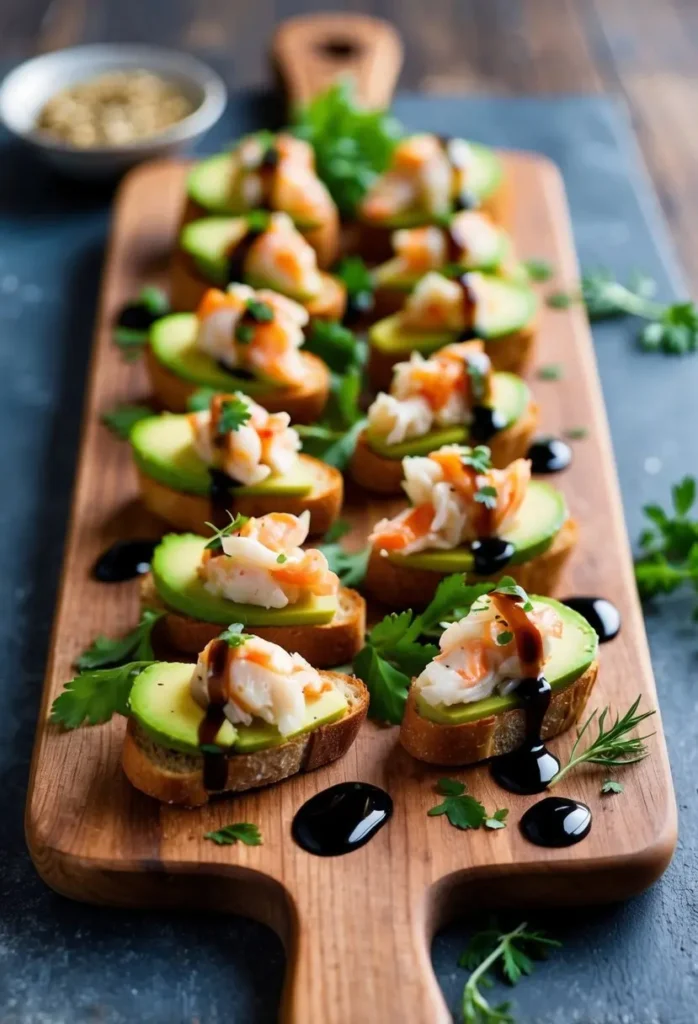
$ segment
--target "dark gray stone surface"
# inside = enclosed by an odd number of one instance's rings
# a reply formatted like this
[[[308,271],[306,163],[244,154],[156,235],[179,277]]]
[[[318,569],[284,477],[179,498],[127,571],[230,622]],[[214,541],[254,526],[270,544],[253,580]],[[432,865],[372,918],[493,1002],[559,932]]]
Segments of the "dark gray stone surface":
[[[279,941],[262,926],[240,919],[103,910],[77,905],[52,894],[35,875],[23,844],[22,817],[34,724],[41,688],[75,460],[83,388],[111,191],[62,183],[3,137],[0,141],[0,571],[0,689],[3,701],[0,731],[0,1020],[5,1024],[148,1021],[157,1024],[273,1021],[279,997],[284,959]],[[564,941],[566,946],[513,993],[521,1024],[688,1024],[698,1019],[696,937],[696,701],[694,679],[698,646],[688,609],[677,599],[647,619],[677,789],[682,831],[678,854],[666,875],[649,893],[622,906],[534,916]],[[474,135],[485,141],[541,150],[559,163],[567,181],[581,261],[586,266],[604,264],[623,274],[638,266],[658,279],[662,296],[683,288],[622,109],[605,99],[430,99],[404,96],[397,101],[397,114],[410,126]],[[644,501],[666,501],[671,482],[696,467],[698,361],[640,354],[633,345],[634,325],[622,322],[597,327],[595,337],[631,536],[637,535]],[[436,937],[433,964],[455,1013],[465,975],[454,965],[469,931],[465,923]],[[234,104],[206,149],[260,122],[268,108],[250,100]]]

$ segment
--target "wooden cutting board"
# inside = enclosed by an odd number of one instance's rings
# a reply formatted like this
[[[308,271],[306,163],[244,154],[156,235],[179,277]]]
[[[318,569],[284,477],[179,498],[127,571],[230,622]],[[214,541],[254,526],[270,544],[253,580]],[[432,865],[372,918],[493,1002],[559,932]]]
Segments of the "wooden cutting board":
[[[455,773],[487,807],[510,806],[509,827],[497,832],[459,832],[441,818],[428,818],[440,772],[413,761],[397,744],[397,729],[366,724],[355,746],[341,762],[266,790],[216,802],[196,812],[161,806],[131,788],[119,767],[124,721],[64,734],[48,723],[50,704],[72,672],[73,661],[98,633],[117,635],[132,627],[138,616],[138,583],[104,586],[89,577],[97,555],[116,539],[158,534],[164,527],[141,510],[128,448],[99,424],[100,415],[121,402],[147,400],[148,389],[142,365],[125,363],[111,341],[111,324],[120,307],[147,281],[164,282],[182,205],[185,166],[167,162],[142,167],[126,179],[118,195],[98,317],[73,510],[31,774],[26,823],[28,846],[37,869],[48,885],[75,899],[112,905],[198,907],[249,914],[274,927],[287,945],[289,964],[281,1017],[296,1024],[392,1021],[410,1024],[450,1020],[430,967],[429,944],[433,932],[452,916],[476,907],[556,905],[622,899],[643,890],[665,870],[676,843],[676,811],[660,718],[656,717],[650,757],[624,773],[625,794],[602,799],[599,770],[579,771],[563,785],[562,792],[590,804],[595,821],[588,839],[568,850],[544,850],[526,843],[516,827],[521,814],[536,798],[503,794],[483,767]],[[556,478],[581,526],[581,543],[561,588],[561,594],[598,594],[616,602],[624,617],[620,637],[601,649],[601,675],[589,707],[611,704],[623,709],[640,693],[646,708],[657,704],[588,324],[579,308],[557,311],[542,307],[537,365],[560,363],[565,377],[557,382],[530,381],[541,410],[541,430],[555,435],[579,425],[588,428],[588,438],[574,443],[573,467]],[[388,789],[396,805],[392,821],[366,846],[348,856],[321,859],[304,852],[291,841],[290,820],[305,800],[325,787],[344,780],[366,780]],[[506,153],[504,157],[513,192],[512,229],[520,254],[548,259],[558,271],[551,288],[575,286],[578,274],[562,181],[553,164],[532,154]],[[202,835],[232,821],[256,822],[264,837],[262,847],[216,847]],[[385,511],[386,503],[351,494],[345,510],[358,541]],[[564,758],[573,740],[568,734],[552,742],[552,749]]]

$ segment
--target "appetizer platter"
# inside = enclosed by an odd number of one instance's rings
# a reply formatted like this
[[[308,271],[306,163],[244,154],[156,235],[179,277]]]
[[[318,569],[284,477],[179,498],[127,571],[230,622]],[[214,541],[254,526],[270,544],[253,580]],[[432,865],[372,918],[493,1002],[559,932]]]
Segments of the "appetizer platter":
[[[558,284],[573,288],[578,275],[562,180],[545,158],[416,133],[399,139],[353,211],[341,218],[307,141],[265,129],[193,167],[162,161],[129,174],[117,196],[95,340],[73,512],[31,774],[26,823],[30,855],[46,883],[72,898],[113,905],[195,907],[254,915],[282,935],[289,961],[281,1018],[297,1022],[449,1020],[429,963],[429,939],[446,920],[473,907],[558,905],[627,898],[650,885],[668,865],[677,839],[674,796],[588,324],[581,308],[549,309],[524,265],[532,257],[550,262]],[[351,72],[366,107],[387,106],[400,64],[400,45],[390,27],[369,18],[312,16],[282,25],[273,45],[293,105],[308,104],[341,73]],[[337,430],[332,449],[315,448],[329,403],[348,400],[328,337],[350,344],[336,324],[351,317],[360,339],[361,417]],[[358,310],[338,254],[368,263],[376,301]],[[124,441],[112,436],[100,420],[124,402],[141,407]],[[140,360],[126,360],[112,338],[116,321],[147,337]],[[464,786],[480,818],[456,824],[447,802],[464,798]],[[170,303],[132,303],[146,283],[163,287]],[[622,797],[600,796],[610,770],[626,783]],[[563,379],[543,381],[535,369],[553,362],[565,368]]]

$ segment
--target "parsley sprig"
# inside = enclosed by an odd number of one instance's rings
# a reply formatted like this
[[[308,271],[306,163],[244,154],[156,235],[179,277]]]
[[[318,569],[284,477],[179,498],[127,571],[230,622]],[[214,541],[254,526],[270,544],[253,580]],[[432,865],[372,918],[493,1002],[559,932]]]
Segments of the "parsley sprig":
[[[692,300],[666,304],[659,303],[653,298],[657,284],[645,275],[636,275],[626,286],[615,279],[606,269],[583,273],[580,293],[557,292],[548,297],[548,304],[555,308],[566,308],[576,302],[583,302],[591,321],[622,315],[631,315],[647,321],[639,335],[639,344],[644,350],[680,355],[695,351],[698,347],[698,309]]]
[[[344,374],[351,369],[363,366],[366,360],[367,348],[365,341],[361,341],[354,332],[336,321],[314,320],[307,334],[303,349],[316,355],[324,361],[333,373]]]
[[[641,697],[639,696],[622,716],[618,712],[612,720],[609,706],[605,707],[597,717],[598,709],[594,709],[577,733],[577,737],[570,753],[567,764],[559,770],[550,782],[550,786],[556,785],[568,774],[583,763],[599,764],[608,767],[620,767],[637,763],[649,755],[644,742],[651,737],[653,733],[642,736],[630,735],[645,720],[655,714],[654,710],[638,713]],[[582,740],[595,720],[598,734],[584,749],[579,749]]]
[[[463,782],[449,778],[441,778],[436,787],[438,793],[445,798],[441,803],[428,810],[427,815],[432,816],[445,815],[451,825],[462,830],[477,829],[484,827],[493,830],[497,830],[506,827],[506,819],[509,813],[507,808],[496,809],[492,814],[488,815],[483,805],[467,792],[467,788]]]
[[[84,671],[122,665],[130,661],[152,661],[154,657],[152,646],[152,635],[155,625],[164,616],[165,612],[152,609],[144,609],[138,625],[124,637],[115,639],[100,634],[94,641],[76,660],[75,665],[80,671]]]
[[[262,845],[262,838],[258,825],[249,823],[232,823],[217,830],[204,833],[204,839],[212,841],[218,845],[233,845],[239,842],[249,846],[255,846]]]
[[[320,459],[327,464],[342,470],[346,467],[353,453],[359,434],[363,430],[366,421],[360,406],[360,398],[362,386],[362,368],[358,365],[352,365],[344,374],[332,373],[330,397],[322,419],[312,425],[296,425],[296,429],[302,441],[302,448],[305,453]]]
[[[672,487],[672,514],[656,504],[646,505],[643,510],[651,525],[640,534],[639,545],[642,553],[635,563],[635,575],[641,597],[647,599],[662,593],[669,593],[688,582],[698,593],[698,519],[692,518],[690,514],[696,502],[696,482],[693,477],[687,476]],[[698,618],[698,606],[694,611],[694,618]]]
[[[498,965],[507,983],[513,986],[525,975],[530,975],[534,969],[533,958],[542,958],[549,949],[561,947],[561,943],[549,937],[542,930],[528,931],[528,924],[523,922],[510,932],[504,933],[495,925],[473,936],[468,946],[459,959],[459,965],[472,972],[464,988],[462,1006],[464,1024],[513,1024],[514,1019],[510,1012],[510,1003],[506,1002],[493,1007],[482,993],[481,987],[489,987],[492,982],[488,972]]]
[[[350,530],[350,526],[346,521],[337,520],[326,534],[318,548],[323,553],[327,559],[330,570],[338,576],[342,585],[348,587],[355,587],[360,586],[364,579],[370,553],[370,546],[354,552],[347,552],[338,541]]]
[[[53,701],[51,712],[51,721],[69,730],[75,729],[86,721],[90,725],[101,724],[110,720],[114,714],[129,715],[128,701],[133,681],[144,669],[153,664],[152,660],[130,662],[116,667],[83,672],[65,684],[63,692]]]
[[[358,255],[344,257],[333,271],[337,277],[342,280],[347,290],[348,306],[350,311],[355,314],[368,313],[373,309],[375,301],[374,297],[375,285],[374,278],[363,259]]]
[[[247,402],[239,395],[235,395],[225,400],[221,403],[221,412],[216,428],[217,434],[222,435],[239,430],[239,428],[247,423],[251,417],[251,411]]]

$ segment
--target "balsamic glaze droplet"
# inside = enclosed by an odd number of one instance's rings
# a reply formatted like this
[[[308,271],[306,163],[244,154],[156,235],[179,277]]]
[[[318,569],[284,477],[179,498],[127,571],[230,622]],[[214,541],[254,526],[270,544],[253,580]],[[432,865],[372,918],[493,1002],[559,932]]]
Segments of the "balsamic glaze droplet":
[[[559,439],[551,438],[534,442],[530,447],[526,457],[531,460],[533,474],[549,474],[558,472],[567,468],[572,460],[572,451],[569,445]]]
[[[392,815],[393,803],[388,793],[381,788],[362,782],[347,782],[330,787],[312,797],[299,810],[293,819],[292,834],[297,844],[310,853],[321,856],[335,856],[349,853],[367,843],[387,822]]]
[[[229,524],[230,518],[228,512],[231,502],[231,490],[241,485],[221,470],[209,467],[210,486],[211,522],[219,529]]]
[[[618,634],[621,627],[621,616],[617,607],[611,602],[606,599],[597,597],[571,597],[560,602],[577,612],[591,625],[598,635],[600,644],[614,639]]]
[[[357,292],[351,295],[347,294],[347,302],[344,323],[350,327],[360,321],[363,316],[369,313],[374,309],[375,303],[375,297],[371,291],[367,290]]]
[[[228,655],[228,647],[224,640],[218,639],[211,647],[208,665],[208,689],[209,703],[198,730],[198,740],[203,756],[203,786],[208,791],[219,791],[225,788],[227,780],[227,759],[225,753],[214,744],[225,718],[224,708],[227,701],[226,674]]]
[[[163,315],[162,311],[156,312],[145,302],[137,301],[125,304],[120,311],[116,320],[117,326],[132,331],[147,334],[153,323]]]
[[[515,552],[514,544],[502,538],[494,537],[485,537],[472,542],[471,549],[473,556],[473,568],[476,575],[483,576],[490,576],[499,572],[508,564]]]
[[[229,375],[231,375],[240,380],[256,380],[254,373],[244,368],[240,367],[231,368],[231,367],[221,360],[216,360],[216,364],[220,370]]]
[[[476,209],[480,205],[478,197],[474,193],[464,188],[455,198],[453,206],[455,212],[466,210]]]
[[[148,572],[154,551],[160,541],[145,539],[136,539],[117,542],[103,552],[93,566],[92,574],[99,582],[112,583],[122,582],[133,579]]]
[[[547,847],[568,847],[584,839],[590,833],[592,822],[592,815],[589,807],[582,803],[568,798],[551,796],[539,801],[526,811],[520,822],[520,828],[525,838],[537,845]]]
[[[518,794],[531,794],[543,791],[560,768],[560,761],[547,750],[541,738],[542,723],[551,699],[551,686],[544,677],[521,679],[516,689],[516,693],[523,703],[526,717],[526,736],[521,746],[509,753],[499,756],[492,761],[491,772],[495,781],[505,789]]]
[[[505,428],[507,424],[506,416],[499,410],[485,405],[475,405],[472,410],[472,418],[469,428],[469,439],[480,444],[485,443],[491,439],[493,435]]]

